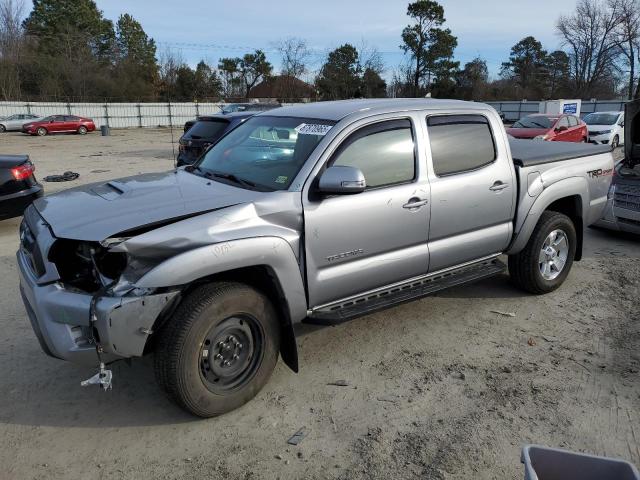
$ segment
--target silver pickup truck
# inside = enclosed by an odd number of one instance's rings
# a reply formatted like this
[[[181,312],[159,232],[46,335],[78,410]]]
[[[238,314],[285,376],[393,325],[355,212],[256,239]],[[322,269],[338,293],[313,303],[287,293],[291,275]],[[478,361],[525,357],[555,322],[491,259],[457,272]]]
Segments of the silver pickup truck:
[[[507,254],[509,271],[515,285],[537,295],[559,288],[582,253],[583,229],[602,217],[614,162],[609,147],[509,139],[496,111],[483,104],[457,101],[408,99],[344,101],[285,107],[254,116],[219,140],[193,165],[165,173],[149,174],[79,187],[40,199],[26,211],[20,231],[20,288],[28,316],[44,351],[54,357],[100,368],[96,375],[83,383],[111,387],[112,373],[105,366],[116,360],[153,354],[157,380],[171,398],[190,412],[205,417],[222,414],[250,400],[265,385],[280,355],[295,372],[298,366],[294,327],[301,322],[334,324],[506,270],[498,256]]]

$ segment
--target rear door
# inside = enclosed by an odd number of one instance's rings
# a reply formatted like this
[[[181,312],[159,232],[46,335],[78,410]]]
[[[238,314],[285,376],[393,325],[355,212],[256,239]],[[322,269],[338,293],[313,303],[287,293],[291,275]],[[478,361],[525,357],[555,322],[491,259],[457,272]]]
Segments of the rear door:
[[[63,129],[66,131],[76,131],[80,125],[80,118],[76,116],[64,116],[64,125]]]
[[[496,118],[475,114],[436,114],[427,116],[426,121],[429,144],[429,176],[431,192],[431,216],[429,233],[430,273],[439,270],[502,252],[507,246],[511,238],[517,188],[514,170],[504,139],[502,127]]]
[[[424,160],[424,146],[420,147],[420,117],[407,114],[400,116],[396,114],[362,120],[347,128],[326,151],[321,160],[322,170],[314,174],[316,179],[326,166],[341,165],[357,167],[363,172],[367,185],[365,192],[351,195],[318,196],[314,191],[315,181],[306,186],[303,192],[305,242],[309,303],[314,307],[427,273],[429,255],[427,245],[429,218],[429,189]]]
[[[576,142],[581,142],[583,138],[583,129],[579,121],[576,117],[572,115],[568,115],[567,117],[569,125],[569,130],[571,133],[571,141]]]

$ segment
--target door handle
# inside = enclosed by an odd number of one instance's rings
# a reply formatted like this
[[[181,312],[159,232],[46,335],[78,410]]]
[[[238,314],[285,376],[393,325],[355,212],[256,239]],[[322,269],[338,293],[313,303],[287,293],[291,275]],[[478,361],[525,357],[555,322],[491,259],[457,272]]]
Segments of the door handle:
[[[429,200],[425,199],[421,199],[417,197],[415,197],[410,199],[407,203],[403,205],[403,208],[412,210],[413,209],[417,209],[427,204]]]
[[[501,182],[503,181],[496,181],[490,188],[489,186],[489,190],[494,191],[500,191],[506,189],[509,185],[506,183]]]

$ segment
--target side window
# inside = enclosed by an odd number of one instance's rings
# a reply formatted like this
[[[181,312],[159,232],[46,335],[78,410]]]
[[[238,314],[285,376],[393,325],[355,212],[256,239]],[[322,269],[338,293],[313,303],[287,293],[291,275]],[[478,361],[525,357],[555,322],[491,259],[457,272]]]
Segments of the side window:
[[[361,129],[355,132],[342,143],[333,157],[331,164],[337,166],[350,166],[358,168],[362,171],[368,188],[378,187],[409,182],[415,178],[415,153],[413,133],[411,123],[408,119],[402,119],[378,123]]]
[[[576,117],[572,116],[570,116],[566,118],[568,118],[569,124],[570,127],[574,127],[578,125],[578,121],[577,121]]]
[[[569,128],[569,122],[568,117],[561,117],[556,126],[556,128],[562,127],[566,127]]]
[[[434,172],[439,176],[454,174],[477,169],[492,163],[496,158],[495,146],[488,120],[481,115],[428,116],[427,122]]]

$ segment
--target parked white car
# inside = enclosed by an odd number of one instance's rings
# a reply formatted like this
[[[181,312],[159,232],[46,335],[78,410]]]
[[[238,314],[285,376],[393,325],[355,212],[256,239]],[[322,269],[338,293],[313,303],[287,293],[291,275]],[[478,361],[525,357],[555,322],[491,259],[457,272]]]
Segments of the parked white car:
[[[41,116],[33,114],[16,114],[0,119],[0,133],[7,131],[21,131],[23,124],[33,122],[39,120]]]
[[[586,115],[582,120],[588,125],[589,138],[589,142],[597,144],[610,144],[614,149],[624,144],[624,112],[620,111],[610,111],[608,112],[596,112]]]

